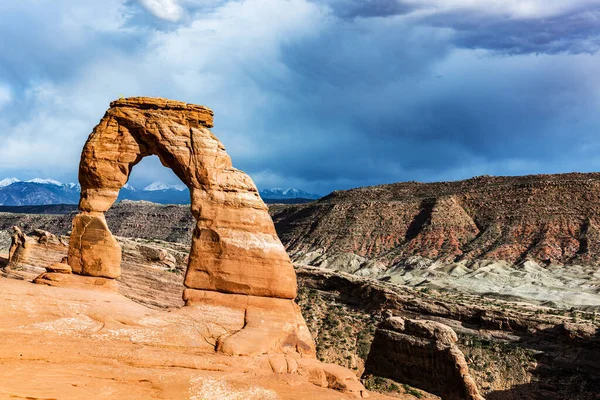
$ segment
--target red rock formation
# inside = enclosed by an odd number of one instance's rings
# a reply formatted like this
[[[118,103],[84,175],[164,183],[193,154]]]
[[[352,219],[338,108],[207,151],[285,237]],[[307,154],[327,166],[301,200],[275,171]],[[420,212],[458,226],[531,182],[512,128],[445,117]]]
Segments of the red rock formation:
[[[27,237],[23,233],[19,227],[13,225],[13,233],[11,236],[11,245],[9,249],[8,259],[9,265],[14,265],[20,262],[25,256],[27,248]]]
[[[473,380],[470,376],[465,357],[456,345],[457,339],[456,333],[449,327],[435,321],[405,319],[398,317],[390,317],[381,323],[376,332],[365,367],[365,373],[386,377],[409,384],[440,396],[445,400],[483,400]]]
[[[132,98],[115,101],[88,139],[82,154],[79,173],[81,188],[80,213],[74,220],[68,261],[76,274],[114,278],[120,275],[120,248],[108,230],[104,215],[116,199],[120,189],[127,181],[132,168],[144,157],[154,154],[191,189],[191,213],[197,221],[193,236],[191,253],[185,283],[188,288],[251,295],[292,299],[296,296],[296,280],[291,263],[277,236],[266,207],[260,198],[253,182],[246,174],[232,167],[231,161],[223,146],[208,128],[212,127],[212,111],[204,107],[163,99]]]
[[[538,175],[518,177],[479,177],[463,181],[432,183],[409,182],[337,191],[316,202],[302,205],[272,205],[272,215],[281,238],[293,259],[299,259],[311,251],[331,256],[340,253],[352,253],[382,262],[390,266],[417,255],[436,260],[449,261],[492,259],[517,263],[529,258],[541,264],[584,265],[600,265],[600,173],[583,174],[574,173],[557,175]]]
[[[191,213],[196,220],[184,284],[186,305],[197,308],[198,312],[218,315],[226,309],[226,314],[219,323],[223,328],[215,339],[215,350],[226,354],[243,355],[293,353],[315,357],[314,344],[298,307],[293,300],[296,296],[296,276],[291,262],[277,235],[266,206],[249,176],[233,167],[224,147],[210,131],[213,113],[208,108],[164,99],[138,97],[115,101],[88,138],[82,153],[79,169],[79,179],[81,186],[80,213],[74,217],[67,261],[75,275],[49,272],[37,278],[35,282],[53,285],[86,284],[112,287],[104,281],[121,276],[121,248],[107,226],[105,214],[117,198],[119,191],[127,181],[133,167],[146,156],[155,155],[189,187],[191,194]]]
[[[12,243],[9,254],[9,268],[24,268],[32,266],[44,268],[51,266],[53,264],[61,262],[67,249],[67,244],[63,242],[60,238],[46,231],[35,229],[27,235],[22,232],[16,225],[13,229]]]
[[[63,400],[96,399],[218,399],[281,400],[304,399],[322,400],[367,397],[367,393],[351,371],[294,354],[281,354],[262,356],[231,356],[214,352],[213,337],[226,325],[233,321],[229,309],[220,304],[212,312],[200,313],[190,307],[167,310],[150,309],[110,290],[89,290],[89,285],[72,285],[68,290],[32,284],[23,280],[0,278],[0,352],[0,364],[4,368],[0,378],[0,398],[59,399]],[[116,283],[115,279],[89,277],[79,275],[55,274],[92,280]],[[368,397],[382,400],[391,398],[375,393]],[[243,325],[243,317],[237,322]]]

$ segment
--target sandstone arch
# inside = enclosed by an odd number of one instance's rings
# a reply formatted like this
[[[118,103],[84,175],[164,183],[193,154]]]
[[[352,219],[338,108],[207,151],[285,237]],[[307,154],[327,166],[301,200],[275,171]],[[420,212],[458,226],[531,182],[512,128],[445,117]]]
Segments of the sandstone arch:
[[[249,176],[233,167],[224,147],[209,129],[213,124],[213,112],[206,107],[158,98],[136,98],[115,100],[89,137],[82,152],[79,170],[79,180],[81,185],[80,212],[74,219],[67,261],[75,274],[116,279],[120,274],[121,250],[106,224],[104,214],[117,198],[120,188],[127,182],[132,168],[146,156],[155,155],[187,185],[191,194],[191,211],[196,221],[185,282],[187,289],[286,299],[293,299],[296,295],[296,279],[293,267],[278,237],[266,208]]]
[[[164,166],[170,168],[190,189],[192,214],[196,221],[185,279],[183,298],[187,306],[177,312],[192,313],[199,324],[198,332],[203,342],[213,344],[216,351],[232,355],[285,354],[315,357],[315,346],[299,308],[293,300],[296,296],[296,276],[290,260],[277,235],[267,209],[250,177],[234,168],[223,146],[211,132],[213,113],[206,107],[158,98],[135,97],[114,101],[88,139],[82,152],[79,170],[81,189],[79,212],[74,218],[67,259],[73,274],[58,273],[51,268],[36,278],[35,283],[54,286],[93,287],[103,290],[117,290],[115,279],[120,276],[121,249],[106,224],[105,213],[117,199],[120,188],[126,183],[133,167],[146,156],[157,155]]]

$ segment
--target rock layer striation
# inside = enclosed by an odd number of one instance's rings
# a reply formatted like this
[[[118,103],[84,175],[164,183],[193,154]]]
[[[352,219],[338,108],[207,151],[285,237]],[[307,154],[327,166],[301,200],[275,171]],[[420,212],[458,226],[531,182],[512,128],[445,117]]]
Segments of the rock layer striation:
[[[302,205],[272,205],[272,213],[279,235],[294,259],[308,255],[347,253],[378,260],[388,266],[406,262],[410,257],[418,256],[434,260],[472,262],[483,259],[502,260],[512,263],[531,260],[541,264],[578,265],[600,265],[600,173],[572,173],[566,174],[511,177],[482,176],[462,181],[430,183],[408,182],[336,191],[316,202]]]

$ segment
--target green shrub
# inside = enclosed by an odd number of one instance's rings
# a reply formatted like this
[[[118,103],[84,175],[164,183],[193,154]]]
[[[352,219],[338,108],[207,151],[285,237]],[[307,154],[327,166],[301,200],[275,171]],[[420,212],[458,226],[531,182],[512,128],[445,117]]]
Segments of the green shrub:
[[[420,399],[424,397],[424,395],[419,391],[406,384],[403,384],[402,386],[406,393],[415,397],[418,399]]]

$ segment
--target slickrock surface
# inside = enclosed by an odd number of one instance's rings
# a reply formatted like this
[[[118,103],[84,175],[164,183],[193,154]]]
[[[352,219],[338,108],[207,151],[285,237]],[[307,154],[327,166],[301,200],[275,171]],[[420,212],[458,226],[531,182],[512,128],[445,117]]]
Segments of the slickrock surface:
[[[313,341],[295,304],[285,299],[272,299],[212,292],[192,291],[190,295],[210,293],[209,297],[184,308],[181,295],[188,256],[186,247],[178,244],[137,239],[117,238],[123,250],[123,273],[118,280],[65,273],[64,264],[56,263],[43,267],[37,265],[38,257],[28,257],[0,274],[0,311],[4,316],[0,326],[0,334],[20,350],[20,357],[0,347],[0,363],[12,371],[0,380],[0,396],[73,399],[88,396],[95,398],[247,399],[342,398],[368,397],[354,372],[338,366],[317,361],[298,339],[298,331]],[[43,254],[43,245],[26,236],[31,242],[31,254]],[[69,237],[56,237],[46,232],[36,231],[40,237],[52,237],[59,242]],[[194,385],[200,378],[209,380],[210,385]],[[55,253],[60,258],[67,254],[67,246],[62,246],[62,254]],[[44,364],[44,373],[39,374],[40,362]],[[27,285],[19,286],[11,283],[16,280]],[[108,378],[112,383],[105,387],[101,386]],[[8,261],[0,258],[0,269]],[[40,274],[45,269],[57,272]],[[48,379],[53,385],[42,385]],[[40,285],[28,283],[33,279]]]
[[[215,338],[226,324],[238,318],[226,309],[205,307],[201,310],[203,318],[190,306],[168,311],[150,309],[111,291],[43,286],[20,280],[0,278],[0,336],[0,363],[4,371],[0,376],[0,398],[59,399],[165,399],[216,400],[337,399],[356,398],[357,381],[350,372],[340,367],[321,363],[313,359],[283,355],[246,357],[228,356],[214,352]],[[382,399],[386,397],[373,393],[369,398]]]
[[[449,326],[433,321],[404,319],[400,317],[390,317],[383,321],[377,329],[366,364],[366,373],[391,378],[400,382],[409,382],[413,385],[440,396],[445,400],[483,400],[471,376],[464,356],[456,344],[458,340],[456,334]]]
[[[148,307],[157,309],[180,308],[185,304],[182,298],[183,284],[183,278],[187,265],[189,246],[155,240],[132,239],[116,237],[122,251],[122,274],[118,280],[118,285],[111,286],[127,297]],[[77,278],[67,278],[54,274],[45,274],[46,271],[61,273],[60,266],[64,269],[68,266],[60,262],[66,257],[68,250],[68,236],[55,236],[46,231],[37,230],[26,236],[29,247],[27,256],[11,266],[6,266],[0,275],[16,279],[31,281],[40,278],[39,283],[64,287],[69,285],[68,280]],[[51,248],[38,242],[33,234],[37,232],[42,232],[53,237],[52,241],[61,245]],[[44,276],[51,276],[55,282],[44,282]],[[114,280],[102,278],[94,278],[99,282]],[[83,279],[92,277],[78,276]]]
[[[300,290],[298,300],[309,328],[316,341],[318,359],[344,366],[354,372],[356,377],[362,375],[376,327],[387,309],[404,318],[434,320],[450,326],[459,335],[458,345],[465,355],[473,378],[488,400],[555,399],[593,399],[593,393],[597,393],[600,373],[597,360],[600,356],[600,332],[593,313],[565,311],[484,297],[432,290],[420,290],[324,269],[306,267],[297,270]],[[181,294],[188,246],[155,240],[117,238],[123,250],[122,274],[118,281],[118,292],[152,310],[179,309],[183,304]],[[44,268],[22,264],[19,270],[11,271],[10,276],[22,279],[34,279]],[[387,385],[397,393],[408,393],[401,386],[412,382],[398,382]],[[378,377],[367,381],[369,388],[375,390],[380,387]]]
[[[425,183],[409,182],[337,191],[316,202],[303,205],[273,205],[271,212],[279,234],[294,262],[317,266],[419,286],[450,288],[479,294],[492,293],[538,301],[552,301],[561,305],[600,306],[600,173],[569,174],[514,177],[479,177],[459,182]]]

